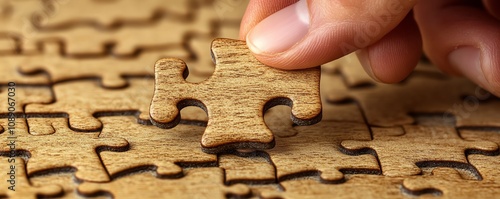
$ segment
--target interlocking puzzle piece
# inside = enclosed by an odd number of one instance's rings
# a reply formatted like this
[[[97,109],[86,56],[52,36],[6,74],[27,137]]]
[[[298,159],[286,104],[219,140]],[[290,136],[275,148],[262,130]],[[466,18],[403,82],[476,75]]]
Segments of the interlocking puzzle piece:
[[[26,76],[18,71],[20,61],[26,57],[30,55],[4,55],[0,57],[0,70],[2,71],[0,74],[0,84],[5,85],[10,82],[14,82],[18,85],[49,85],[50,81],[48,77],[43,74]]]
[[[479,86],[475,95],[467,96],[461,104],[454,104],[449,112],[454,112],[457,119],[456,126],[461,127],[500,127],[500,120],[497,119],[500,117],[500,100],[489,93],[485,94],[477,94],[487,91],[479,91]]]
[[[117,29],[105,30],[100,30],[93,27],[85,26],[80,26],[68,29],[57,31],[41,31],[31,35],[30,39],[25,41],[23,48],[33,49],[40,41],[57,40],[65,43],[65,54],[70,56],[95,55],[102,55],[110,52],[115,55],[122,56],[129,56],[134,54],[137,50],[182,45],[184,39],[191,34],[210,35],[212,31],[210,24],[214,14],[207,13],[205,17],[203,11],[214,12],[208,9],[202,9],[193,21],[179,20],[172,17],[164,17],[149,24],[133,26],[123,26]],[[107,48],[112,45],[111,49]]]
[[[51,182],[43,185],[33,185],[28,178],[25,171],[25,162],[22,158],[16,157],[0,157],[0,169],[1,167],[4,179],[0,181],[0,185],[3,189],[0,189],[0,197],[4,197],[12,199],[35,199],[41,196],[50,197],[54,197],[62,194],[62,189],[58,186]]]
[[[500,155],[491,156],[487,156],[478,154],[473,154],[468,156],[468,160],[473,166],[477,168],[482,177],[482,182],[490,182],[500,184],[500,171],[497,166],[500,165]],[[469,130],[460,130],[460,136],[466,140],[484,140],[491,141],[497,143],[500,147],[500,132],[498,131]]]
[[[43,104],[44,103],[49,103],[53,101],[52,93],[50,87],[36,86],[18,86],[18,85],[10,87],[6,84],[0,86],[0,96],[5,96],[5,100],[3,100],[3,103],[0,103],[0,115],[7,115],[9,112],[9,102],[15,102],[14,111],[13,111],[16,115],[20,115],[24,113],[23,109],[26,105],[30,104],[39,103]],[[8,101],[6,96],[10,96],[9,93],[12,93],[12,98],[16,101]]]
[[[69,130],[66,118],[46,118],[52,121],[52,126],[55,130],[55,134],[40,136],[30,135],[28,132],[28,127],[25,121],[20,118],[16,119],[16,129],[15,133],[16,139],[16,150],[19,152],[26,152],[29,157],[29,161],[27,165],[27,172],[30,176],[38,174],[73,168],[77,170],[75,176],[79,179],[93,181],[107,181],[110,179],[99,158],[98,152],[109,150],[126,150],[128,146],[128,142],[121,138],[98,138],[98,132],[79,133]],[[2,153],[10,153],[10,148],[6,144],[2,149]],[[10,134],[4,132],[0,137],[6,140]],[[0,120],[0,123],[5,129],[7,120]]]
[[[239,183],[251,183],[251,184],[275,182],[275,169],[273,165],[268,162],[265,158],[256,156],[243,157],[231,154],[224,154],[219,156],[219,167],[224,169],[226,177],[226,183],[230,184]]]
[[[466,150],[476,150],[480,152],[492,152],[498,149],[497,144],[487,141],[470,141],[464,140],[459,136],[454,128],[449,126],[428,126],[406,125],[402,127],[382,128],[372,127],[373,140],[369,141],[346,140],[342,142],[342,146],[354,153],[360,150],[373,149],[379,159],[383,174],[387,176],[401,176],[416,175],[421,173],[421,169],[416,164],[429,164],[453,167],[459,167],[463,164],[469,164],[465,155]]]
[[[443,194],[440,198],[450,198],[454,199],[467,198],[497,198],[500,194],[500,184],[473,180],[464,180],[456,170],[449,168],[435,168],[432,173],[434,175],[424,176],[418,176],[410,177],[404,180],[403,185],[408,192],[418,195],[429,192],[433,193],[440,192]]]
[[[87,0],[83,1],[47,1],[47,5],[55,8],[54,12],[48,16],[44,16],[45,13],[39,13],[41,20],[35,21],[35,23],[38,27],[43,29],[60,28],[77,25],[84,24],[94,25],[100,28],[109,28],[115,25],[119,25],[125,23],[146,23],[153,19],[157,15],[163,13],[180,17],[187,17],[190,10],[190,1],[186,0],[144,0],[140,1],[130,0]]]
[[[51,173],[47,175],[35,176],[30,178],[30,180],[34,186],[40,186],[48,184],[54,184],[58,185],[62,187],[64,194],[56,198],[60,199],[84,199],[84,197],[80,195],[76,192],[78,185],[82,182],[74,178],[74,171],[67,171],[65,172]],[[92,197],[92,199],[109,199],[109,197]]]
[[[303,179],[291,180],[280,182],[285,191],[281,192],[273,191],[261,193],[262,198],[267,199],[275,198],[290,199],[315,199],[346,198],[406,198],[401,193],[399,187],[404,178],[392,178],[384,176],[372,175],[365,175],[361,174],[359,175],[354,175],[344,183],[338,184],[323,184],[314,179]]]
[[[102,138],[110,138],[119,137],[124,138],[128,141],[130,146],[128,150],[117,155],[113,152],[101,152],[100,155],[103,163],[111,176],[120,175],[128,171],[143,167],[157,167],[156,171],[159,175],[164,176],[182,175],[182,168],[177,165],[215,166],[217,163],[217,159],[216,155],[203,153],[199,144],[200,139],[204,129],[203,127],[186,125],[179,125],[175,128],[171,129],[162,129],[152,126],[137,124],[133,116],[116,116],[112,117],[103,117],[99,118],[103,124],[103,129],[99,137]]]
[[[263,115],[268,108],[280,104],[292,106],[292,118],[295,123],[301,125],[308,125],[318,122],[321,117],[321,101],[319,95],[319,82],[320,72],[319,68],[315,68],[297,71],[284,71],[272,68],[261,63],[250,53],[244,41],[225,39],[215,39],[212,45],[212,50],[216,63],[215,73],[207,80],[200,83],[187,83],[182,75],[187,71],[184,61],[177,59],[162,59],[157,62],[155,68],[155,90],[150,109],[151,121],[156,125],[163,128],[171,128],[179,122],[179,110],[186,106],[195,105],[204,108],[207,112],[209,120],[201,142],[202,146],[206,152],[212,153],[230,148],[245,148],[262,149],[272,147],[274,142],[272,133],[265,125]]]
[[[402,84],[391,85],[385,84],[379,84],[374,87],[350,90],[342,84],[331,85],[330,89],[327,93],[327,100],[331,102],[342,102],[350,99],[358,102],[363,110],[370,125],[379,126],[395,126],[411,124],[415,121],[410,114],[413,113],[443,113],[449,111],[454,115],[453,104],[463,104],[462,96],[467,95],[473,95],[477,87],[468,80],[461,78],[449,78],[445,79],[437,78],[430,78],[419,76],[414,76],[409,78]],[[457,118],[458,121],[464,118]],[[474,118],[466,118],[471,120]],[[335,78],[342,78],[338,76]]]
[[[83,80],[60,83],[53,86],[53,90],[56,98],[55,102],[48,104],[30,104],[25,107],[25,112],[31,117],[51,117],[65,115],[69,118],[69,124],[71,128],[80,131],[90,131],[102,129],[102,123],[94,117],[100,114],[137,114],[139,122],[149,122],[148,106],[152,97],[153,80],[148,78],[128,78],[129,86],[124,89],[105,89],[100,86],[98,82],[91,80]]]
[[[343,180],[343,172],[354,173],[379,173],[380,169],[376,158],[368,154],[356,156],[352,156],[342,153],[340,145],[341,141],[353,139],[360,140],[370,140],[370,134],[366,125],[361,123],[337,122],[328,122],[324,121],[315,125],[307,127],[295,127],[299,133],[295,136],[287,138],[283,138],[277,137],[277,143],[274,149],[266,150],[270,159],[276,168],[278,180],[282,180],[309,174],[312,172],[319,173],[322,181],[329,182],[337,182]]]
[[[48,73],[52,83],[58,83],[70,80],[90,78],[100,78],[104,87],[111,88],[115,88],[126,87],[127,81],[123,78],[127,76],[140,77],[154,76],[154,69],[153,65],[156,60],[162,57],[168,56],[183,57],[188,57],[187,52],[179,47],[168,49],[164,51],[150,51],[142,52],[137,58],[117,58],[112,56],[108,56],[96,59],[96,58],[77,59],[61,55],[59,44],[46,42],[44,48],[44,53],[32,56],[27,56],[19,62],[20,72],[31,74],[42,71]]]
[[[93,196],[105,192],[113,196],[113,198],[166,198],[178,199],[189,198],[205,198],[209,199],[226,198],[226,195],[246,196],[250,193],[249,187],[239,184],[228,187],[224,185],[224,174],[221,168],[198,168],[187,171],[184,177],[177,179],[159,179],[149,172],[143,172],[122,177],[107,183],[92,183],[84,182],[79,186],[78,191],[85,196]]]

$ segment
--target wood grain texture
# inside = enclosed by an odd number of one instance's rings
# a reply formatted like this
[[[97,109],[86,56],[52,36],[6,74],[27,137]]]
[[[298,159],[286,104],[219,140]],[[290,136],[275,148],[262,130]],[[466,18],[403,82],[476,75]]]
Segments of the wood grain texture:
[[[393,178],[384,176],[372,175],[354,175],[344,182],[340,184],[323,184],[314,179],[299,179],[280,182],[281,186],[286,190],[283,192],[279,192],[273,191],[261,193],[262,198],[267,199],[281,198],[284,199],[319,199],[342,198],[389,198],[387,199],[396,198],[406,198],[401,193],[400,188],[403,178]]]
[[[294,122],[300,125],[306,125],[318,122],[321,117],[321,101],[319,95],[319,82],[320,72],[318,68],[296,71],[284,71],[272,68],[262,64],[253,57],[243,41],[224,39],[213,40],[212,51],[217,64],[214,74],[207,80],[200,83],[189,83],[185,81],[183,75],[186,70],[186,64],[180,59],[162,59],[157,62],[155,68],[155,90],[150,109],[151,121],[156,125],[163,128],[170,128],[176,125],[180,118],[178,108],[193,105],[203,107],[207,112],[209,119],[206,130],[203,135],[201,143],[205,151],[212,153],[231,148],[246,148],[261,149],[273,147],[273,135],[263,122],[263,115],[267,108],[280,104],[292,106],[292,113]],[[240,129],[239,126],[246,126]]]
[[[276,167],[278,180],[284,180],[313,173],[320,175],[322,181],[327,182],[338,182],[343,180],[343,172],[354,173],[379,173],[380,169],[376,158],[370,155],[366,155],[352,156],[342,153],[340,143],[344,140],[370,140],[370,133],[366,125],[357,123],[328,122],[324,121],[314,125],[305,127],[294,127],[299,133],[295,136],[287,138],[276,137],[276,144],[275,148],[265,151],[269,154],[269,158]]]
[[[382,173],[387,176],[407,176],[420,174],[421,170],[418,165],[422,166],[431,165],[438,165],[450,167],[462,167],[468,163],[465,152],[471,149],[486,153],[498,150],[497,144],[489,141],[468,141],[461,138],[453,127],[445,126],[428,126],[406,125],[402,127],[382,128],[372,127],[373,140],[369,141],[360,141],[346,140],[341,143],[343,147],[356,153],[356,150],[361,150],[372,149],[380,161]]]
[[[177,176],[182,175],[182,168],[179,166],[213,166],[217,165],[217,155],[202,153],[199,141],[203,133],[204,127],[185,125],[179,125],[171,129],[163,129],[150,125],[143,125],[136,123],[134,116],[116,116],[112,117],[103,117],[99,118],[102,122],[104,127],[98,138],[123,138],[127,140],[129,144],[129,150],[122,152],[118,155],[114,152],[106,151],[99,153],[104,165],[111,176],[122,175],[141,168],[150,167],[155,168],[158,176]]]
[[[102,123],[93,115],[98,114],[122,114],[137,115],[139,121],[147,122],[149,119],[148,109],[152,95],[152,90],[153,80],[148,78],[133,78],[128,80],[130,86],[121,90],[105,89],[100,86],[98,82],[90,80],[84,80],[61,83],[53,86],[56,101],[50,104],[31,104],[25,107],[25,111],[28,115],[42,117],[59,117],[64,116],[68,117],[71,128],[80,131],[94,131],[102,128]]]
[[[182,17],[186,17],[192,9],[189,1],[169,0],[144,0],[139,2],[134,0],[119,0],[115,1],[101,0],[92,0],[90,1],[80,1],[46,2],[47,6],[58,6],[54,14],[50,16],[50,20],[38,20],[34,21],[36,26],[42,29],[55,29],[68,28],[68,26],[88,25],[103,29],[110,28],[117,25],[131,23],[147,23],[153,20],[154,16],[162,13]],[[80,12],[75,12],[76,9]]]
[[[98,138],[98,132],[89,132],[83,133],[75,132],[69,129],[67,119],[63,118],[47,118],[47,120],[51,120],[51,124],[55,131],[53,134],[41,136],[32,135],[28,133],[28,126],[25,120],[21,119],[16,120],[16,153],[27,155],[30,158],[26,168],[28,175],[39,175],[44,173],[72,169],[77,169],[75,176],[79,179],[91,181],[109,181],[110,179],[98,156],[98,152],[109,150],[118,151],[127,149],[129,143],[124,139],[115,137],[113,138]],[[1,154],[9,154],[10,148],[6,145],[1,148]],[[0,124],[6,129],[7,120],[0,120]],[[9,135],[8,133],[2,133],[0,138],[6,140]]]
[[[13,199],[35,199],[41,196],[48,197],[55,197],[62,194],[62,190],[60,186],[58,186],[53,183],[49,183],[42,185],[37,185],[33,186],[27,176],[26,172],[25,161],[21,158],[17,157],[13,157],[12,159],[5,157],[0,157],[0,168],[2,168],[2,176],[4,179],[0,181],[0,186],[2,187],[0,190],[0,197],[3,197]],[[12,175],[14,177],[12,185],[10,180]],[[15,174],[9,174],[12,170]],[[10,167],[14,167],[13,171]],[[10,186],[13,189],[9,189]]]
[[[63,190],[63,194],[54,198],[61,199],[84,199],[87,198],[77,193],[77,189],[78,185],[82,182],[74,178],[74,171],[69,171],[67,172],[60,172],[52,173],[45,175],[31,177],[30,180],[33,186],[43,186],[49,184],[54,184],[60,186]],[[108,199],[110,197],[102,196],[100,197],[92,197],[92,199]]]
[[[243,157],[235,155],[229,154],[223,154],[219,156],[219,167],[224,169],[226,177],[226,183],[231,184],[238,183],[259,184],[266,183],[275,182],[275,169],[273,165],[266,159],[262,157],[255,156]]]
[[[160,198],[185,199],[192,198],[221,199],[226,198],[226,195],[244,196],[250,194],[250,189],[242,184],[233,185],[228,187],[224,185],[224,177],[223,170],[218,168],[198,168],[187,171],[183,178],[175,179],[162,179],[156,178],[151,172],[143,172],[123,177],[107,183],[90,183],[84,182],[79,186],[78,191],[84,195],[89,196],[95,195],[104,192],[108,193],[115,198]],[[125,186],[129,188],[124,189]]]
[[[154,62],[158,59],[166,56],[183,57],[187,57],[188,53],[179,46],[168,49],[157,51],[147,51],[142,53],[136,57],[130,58],[119,58],[112,56],[105,56],[98,59],[92,58],[84,58],[78,59],[67,57],[61,54],[61,50],[62,46],[58,43],[54,42],[46,42],[44,45],[44,53],[30,56],[25,56],[15,64],[19,66],[19,72],[30,74],[36,74],[43,71],[49,75],[51,83],[55,84],[66,81],[82,79],[97,78],[101,80],[101,86],[108,88],[122,88],[127,86],[127,81],[124,77],[154,77]]]
[[[9,86],[5,82],[0,88],[0,96],[5,97],[2,104],[0,102],[0,115],[6,115],[10,112],[8,111],[9,105],[7,102],[7,97],[9,92],[14,93],[15,96],[12,97],[16,102],[14,107],[16,111],[12,111],[17,115],[20,115],[24,113],[24,107],[29,104],[40,104],[49,103],[53,102],[52,92],[50,87],[40,86],[18,86],[16,85],[14,89],[9,90]]]
[[[341,84],[336,84],[331,87],[327,94],[327,100],[331,102],[338,102],[345,101],[350,99],[358,102],[366,115],[369,125],[384,126],[388,127],[408,124],[412,124],[414,120],[410,114],[413,113],[443,113],[448,112],[453,116],[458,110],[453,109],[454,104],[463,104],[462,96],[474,95],[476,86],[469,81],[461,78],[453,78],[445,79],[429,77],[413,76],[406,80],[403,84],[390,85],[386,84],[379,84],[375,87],[350,90]],[[477,118],[465,118],[480,122]],[[461,121],[461,118],[456,119]]]
[[[500,194],[500,184],[475,180],[464,180],[457,171],[451,168],[435,168],[432,173],[432,175],[426,176],[421,176],[409,177],[404,180],[403,186],[411,193],[417,195],[421,195],[427,192],[438,193],[443,196],[439,198],[459,199],[464,198],[497,198]]]
[[[472,154],[468,156],[469,162],[478,170],[481,175],[483,182],[489,182],[493,183],[500,184],[500,170],[498,167],[500,164],[500,155],[498,153],[492,156],[487,156],[479,154]],[[500,146],[500,130],[493,131],[477,130],[461,130],[460,135],[466,140],[489,141],[495,142]]]

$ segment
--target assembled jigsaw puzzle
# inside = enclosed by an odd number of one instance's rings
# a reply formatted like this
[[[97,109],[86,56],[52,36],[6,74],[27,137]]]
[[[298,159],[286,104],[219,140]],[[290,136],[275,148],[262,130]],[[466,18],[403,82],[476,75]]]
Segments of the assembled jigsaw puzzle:
[[[244,41],[237,40],[240,22],[249,1],[242,0],[0,0],[0,185],[0,197],[5,198],[117,199],[126,198],[259,198],[270,199],[331,198],[500,198],[500,99],[463,78],[448,76],[423,59],[412,74],[401,83],[391,85],[375,82],[366,74],[353,54],[312,69],[289,71],[274,69],[259,62],[250,52]]]

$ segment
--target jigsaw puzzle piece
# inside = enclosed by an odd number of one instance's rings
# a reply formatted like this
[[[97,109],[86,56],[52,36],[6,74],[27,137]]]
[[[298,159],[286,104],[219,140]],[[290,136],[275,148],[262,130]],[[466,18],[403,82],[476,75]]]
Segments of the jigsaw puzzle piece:
[[[94,196],[98,194],[107,193],[113,196],[113,198],[166,198],[178,199],[189,198],[205,198],[209,199],[226,198],[226,195],[243,196],[250,194],[250,189],[243,185],[239,184],[228,187],[224,185],[224,173],[222,169],[218,168],[197,168],[188,170],[183,178],[175,179],[164,179],[156,178],[151,172],[144,172],[133,174],[119,178],[107,183],[92,183],[84,182],[79,186],[78,191],[85,196]]]
[[[357,153],[357,151],[365,151],[369,149],[373,150],[380,162],[382,173],[387,176],[403,176],[416,175],[421,173],[421,169],[416,165],[421,164],[429,164],[453,167],[459,167],[464,164],[468,164],[465,152],[472,149],[486,153],[498,150],[497,144],[489,141],[470,141],[464,140],[459,136],[454,128],[449,126],[427,126],[407,125],[402,127],[382,128],[372,127],[373,140],[369,141],[347,140],[342,142],[342,146],[353,153]]]
[[[331,86],[329,90],[324,92],[327,93],[326,100],[332,103],[337,103],[349,100],[353,100],[358,102],[363,110],[370,125],[389,127],[415,123],[414,118],[409,114],[414,113],[444,113],[453,108],[453,104],[463,104],[462,96],[474,93],[476,86],[466,79],[452,77],[444,79],[440,78],[433,78],[418,76],[411,76],[404,83],[395,85],[379,84],[373,87],[358,89],[349,89],[342,84],[336,84]],[[341,78],[339,75],[333,78]],[[451,114],[455,114],[452,110]]]
[[[111,176],[115,176],[120,175],[128,171],[147,166],[157,168],[156,172],[161,176],[177,176],[182,175],[182,168],[178,165],[199,166],[215,166],[217,163],[217,155],[203,153],[199,144],[200,139],[204,129],[203,127],[186,125],[179,125],[172,129],[161,129],[154,126],[138,124],[133,116],[115,116],[113,117],[101,117],[99,118],[103,124],[103,129],[99,137],[102,138],[108,138],[121,137],[128,141],[130,146],[128,150],[117,155],[113,152],[101,152],[100,155],[104,165]]]
[[[97,78],[101,79],[103,87],[108,88],[122,88],[127,86],[127,82],[124,77],[151,77],[155,74],[153,65],[155,61],[164,56],[187,57],[187,52],[179,47],[165,50],[166,51],[146,51],[139,54],[138,57],[130,58],[117,58],[112,56],[108,56],[97,59],[95,58],[87,58],[77,59],[61,55],[60,44],[52,42],[47,42],[44,46],[44,53],[33,56],[27,56],[19,62],[21,73],[36,73],[42,71],[50,75],[51,82],[55,84],[70,80],[93,78]]]
[[[179,122],[179,109],[190,105],[194,105],[204,108],[207,112],[209,120],[201,142],[206,152],[212,153],[231,148],[247,148],[258,149],[269,148],[273,146],[273,135],[264,122],[263,115],[267,108],[280,104],[292,106],[292,117],[294,122],[300,125],[308,125],[318,122],[321,117],[321,101],[319,95],[319,80],[320,72],[318,68],[296,71],[284,71],[272,68],[257,61],[251,54],[244,41],[225,39],[217,39],[213,41],[212,51],[216,62],[215,73],[208,79],[200,83],[190,83],[185,81],[186,64],[180,59],[162,59],[157,62],[155,68],[155,90],[150,109],[150,115],[154,124],[163,128],[171,128]]]
[[[441,198],[451,198],[455,199],[466,198],[497,198],[500,194],[500,184],[493,183],[474,180],[464,180],[455,169],[449,168],[436,168],[432,171],[432,175],[426,176],[415,176],[405,179],[403,183],[404,188],[410,193],[416,195],[421,195],[424,193],[437,193],[441,194]]]
[[[144,0],[140,1],[132,0],[87,0],[83,1],[47,1],[48,6],[52,6],[55,11],[49,16],[45,16],[40,13],[41,20],[36,21],[35,25],[39,28],[44,29],[61,29],[69,26],[82,25],[86,24],[95,26],[102,29],[111,28],[116,25],[131,23],[147,23],[154,19],[154,17],[160,14],[181,17],[187,17],[191,6],[191,2],[187,0]]]
[[[299,133],[295,136],[287,138],[276,137],[277,143],[274,149],[266,150],[270,159],[276,168],[278,180],[280,181],[299,176],[308,175],[312,173],[319,173],[321,180],[325,182],[337,182],[342,181],[344,177],[343,172],[352,173],[379,173],[380,169],[376,158],[370,155],[351,156],[343,153],[340,144],[342,140],[348,140],[352,139],[361,140],[370,140],[370,134],[366,125],[362,123],[336,122],[331,122],[323,121],[310,127],[294,127]]]
[[[257,184],[275,182],[275,169],[273,165],[269,163],[269,161],[263,157],[256,156],[252,156],[244,157],[231,154],[220,154],[219,157],[219,167],[224,169],[226,177],[226,183],[231,184],[240,183]]]
[[[13,199],[35,199],[41,196],[46,197],[54,197],[58,196],[62,194],[62,190],[60,186],[55,185],[55,183],[51,182],[41,185],[32,185],[28,176],[25,171],[26,166],[25,162],[22,158],[16,157],[0,157],[0,166],[6,174],[3,174],[4,179],[0,181],[0,185],[3,189],[0,189],[0,196],[3,197]]]
[[[85,80],[65,82],[54,85],[53,88],[56,100],[50,104],[30,104],[26,106],[26,114],[33,116],[52,117],[57,116],[58,118],[62,114],[69,118],[70,127],[75,130],[82,131],[92,131],[102,129],[102,123],[94,116],[101,114],[134,114],[138,116],[139,122],[149,122],[148,106],[152,97],[153,80],[148,78],[128,78],[129,86],[123,89],[103,89],[96,81],[90,80]]]
[[[0,103],[0,115],[7,115],[10,111],[11,104],[10,103],[14,102],[14,106],[11,106],[14,108],[12,112],[18,116],[24,114],[24,107],[29,104],[38,104],[49,103],[53,102],[52,92],[50,87],[36,86],[16,86],[18,85],[8,86],[12,84],[5,83],[5,86],[0,86],[0,96],[6,96],[4,103]],[[12,94],[11,100],[7,100],[7,96],[11,96]]]
[[[77,179],[74,179],[74,171],[63,171],[65,172],[52,173],[45,175],[35,176],[30,178],[31,183],[35,186],[42,186],[48,184],[55,184],[61,187],[64,193],[57,197],[57,199],[82,199],[87,198],[80,195],[76,192],[78,185],[82,182]],[[109,197],[92,197],[92,199],[109,199]]]
[[[61,169],[73,168],[77,170],[75,176],[79,179],[91,181],[107,181],[110,179],[100,160],[98,152],[108,150],[126,150],[128,146],[128,142],[121,138],[98,138],[98,132],[78,133],[73,131],[68,128],[67,119],[63,118],[47,118],[47,120],[52,120],[51,124],[55,131],[53,134],[41,136],[30,135],[28,132],[28,127],[25,120],[17,119],[16,128],[16,150],[25,151],[29,154],[29,161],[27,165],[27,172],[29,176]],[[5,153],[10,150],[7,145],[1,149]],[[0,122],[0,124],[5,128],[7,120]],[[3,139],[7,139],[8,134],[2,134]]]
[[[261,195],[263,199],[281,198],[284,199],[314,199],[347,198],[386,198],[390,199],[395,198],[405,198],[399,187],[404,178],[392,178],[384,176],[372,175],[362,175],[353,175],[343,183],[337,184],[324,184],[312,179],[304,179],[288,180],[280,183],[284,190],[284,192],[274,191],[262,192]]]
[[[497,166],[500,165],[500,155],[498,154],[491,156],[487,156],[479,154],[472,154],[468,156],[469,162],[478,170],[483,179],[481,180],[484,182],[488,182],[495,183],[500,185],[500,171]],[[466,140],[487,141],[491,141],[497,143],[500,147],[500,132],[496,131],[476,130],[460,130],[460,136]]]

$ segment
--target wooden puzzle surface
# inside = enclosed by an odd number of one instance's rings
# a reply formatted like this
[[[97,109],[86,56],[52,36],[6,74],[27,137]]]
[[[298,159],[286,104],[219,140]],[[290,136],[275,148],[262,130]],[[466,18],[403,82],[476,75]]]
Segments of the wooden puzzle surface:
[[[412,75],[399,84],[389,85],[376,82],[367,76],[354,55],[349,55],[318,68],[300,71],[280,71],[261,64],[249,53],[244,41],[237,41],[240,21],[248,1],[228,0],[0,0],[0,143],[0,197],[5,198],[243,198],[409,198],[500,198],[500,100],[467,80],[442,74],[431,64],[421,61]]]

